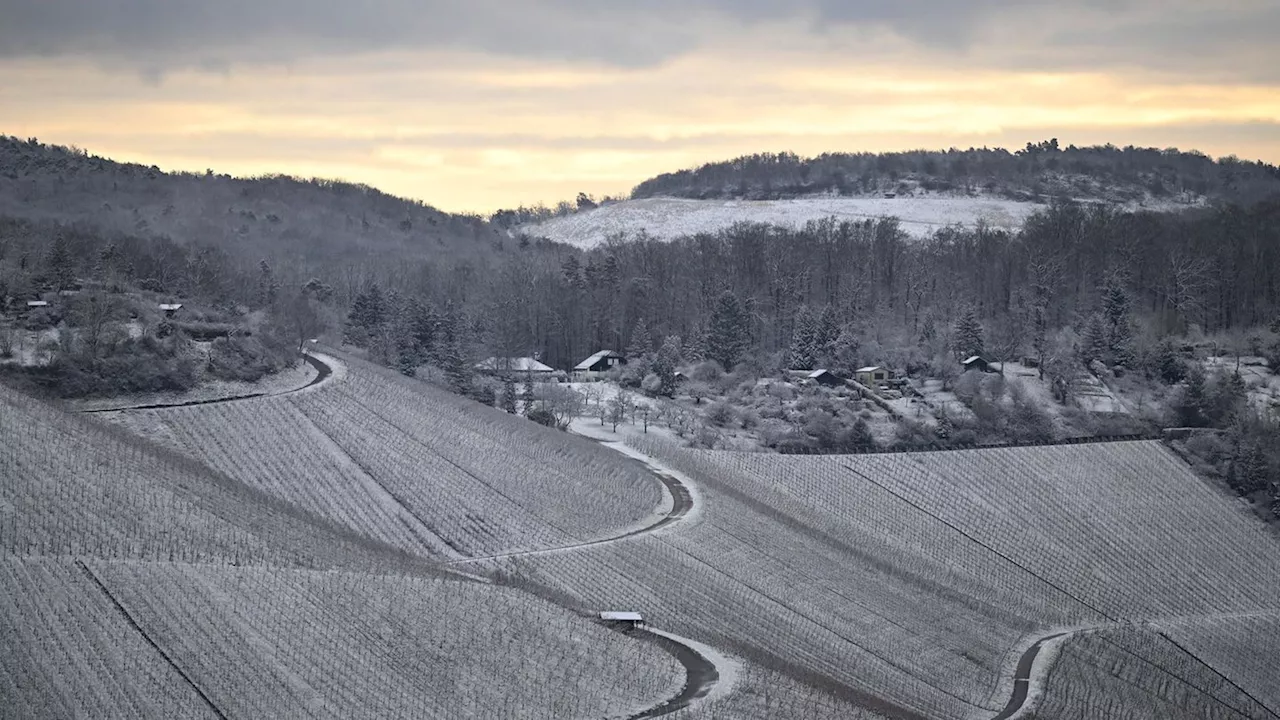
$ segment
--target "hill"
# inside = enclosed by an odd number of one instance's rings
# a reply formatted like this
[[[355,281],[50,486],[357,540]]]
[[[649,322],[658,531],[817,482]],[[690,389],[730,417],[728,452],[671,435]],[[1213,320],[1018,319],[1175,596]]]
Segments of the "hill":
[[[360,264],[372,267],[394,267],[406,260],[449,259],[476,261],[490,255],[498,237],[480,217],[448,214],[422,203],[394,197],[367,186],[338,181],[272,176],[237,178],[221,174],[166,173],[156,167],[116,162],[81,150],[0,136],[0,215],[34,222],[91,227],[104,234],[167,238],[184,247],[211,246],[251,266],[264,259],[306,267]]]
[[[1252,203],[1280,192],[1280,169],[1260,162],[1247,162],[1231,157],[1214,160],[1201,153],[1168,149],[1104,146],[1061,148],[1055,138],[1014,152],[999,148],[881,153],[829,153],[806,159],[791,153],[762,153],[660,175],[636,185],[631,199],[661,197],[770,200],[824,194],[843,196],[879,196],[885,193],[907,194],[919,191],[1000,197],[1021,201],[1044,201],[1056,197],[1100,200],[1119,204],[1153,199],[1188,202],[1203,198]]]

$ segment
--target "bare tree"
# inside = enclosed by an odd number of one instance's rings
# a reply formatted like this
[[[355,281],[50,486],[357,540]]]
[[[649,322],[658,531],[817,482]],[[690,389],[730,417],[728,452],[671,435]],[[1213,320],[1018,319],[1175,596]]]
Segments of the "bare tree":
[[[557,384],[543,384],[538,391],[538,399],[542,408],[551,414],[555,420],[557,428],[567,429],[572,422],[583,414],[585,407],[585,399],[583,394],[568,387]]]

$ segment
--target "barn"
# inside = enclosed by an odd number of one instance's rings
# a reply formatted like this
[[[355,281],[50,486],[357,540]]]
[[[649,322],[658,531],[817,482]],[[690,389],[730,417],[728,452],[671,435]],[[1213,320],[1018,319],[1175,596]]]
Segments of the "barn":
[[[573,369],[574,380],[587,380],[592,379],[619,366],[626,364],[626,359],[622,354],[612,350],[600,350],[576,365]]]

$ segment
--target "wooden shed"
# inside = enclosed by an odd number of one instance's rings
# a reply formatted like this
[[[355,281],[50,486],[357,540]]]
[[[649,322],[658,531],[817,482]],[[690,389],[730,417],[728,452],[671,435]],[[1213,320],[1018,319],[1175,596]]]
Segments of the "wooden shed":
[[[857,382],[873,389],[894,379],[892,371],[880,366],[868,366],[856,370],[854,376]]]
[[[978,355],[974,355],[962,361],[961,363],[965,371],[974,370],[978,370],[985,373],[989,372],[993,372],[987,360]]]
[[[822,386],[831,387],[836,387],[846,385],[845,379],[826,369],[813,370],[806,378]]]

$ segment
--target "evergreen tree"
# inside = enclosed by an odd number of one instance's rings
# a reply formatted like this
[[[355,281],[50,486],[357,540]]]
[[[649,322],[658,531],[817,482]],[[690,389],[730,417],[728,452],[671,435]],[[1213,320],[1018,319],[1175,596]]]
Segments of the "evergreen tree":
[[[1247,388],[1242,378],[1238,372],[1220,374],[1213,384],[1208,396],[1206,415],[1211,424],[1218,427],[1224,427],[1230,424],[1237,416],[1243,407],[1247,396]]]
[[[645,357],[652,353],[652,342],[647,325],[643,318],[637,320],[636,325],[631,335],[631,339],[626,351],[627,360],[632,363],[643,362]]]
[[[1171,385],[1182,381],[1186,375],[1186,366],[1171,339],[1166,338],[1159,343],[1156,350],[1155,365],[1156,374],[1163,382]]]
[[[972,307],[966,307],[954,326],[954,348],[958,357],[965,358],[977,355],[982,355],[984,351],[983,328]]]
[[[1080,356],[1081,361],[1086,365],[1096,361],[1106,364],[1109,354],[1108,332],[1105,321],[1101,315],[1094,313],[1089,319],[1081,339]]]
[[[675,377],[676,367],[680,361],[680,352],[678,339],[673,336],[665,339],[654,360],[651,371],[659,378],[659,385],[658,394],[667,397],[673,397],[676,389],[676,382]]]
[[[68,244],[63,235],[59,233],[54,240],[47,259],[47,263],[58,290],[64,290],[72,288],[75,282],[75,262],[69,249]]]
[[[817,320],[807,306],[801,306],[796,312],[793,325],[792,339],[789,352],[790,359],[789,364],[793,369],[813,370],[820,350],[820,330]]]
[[[705,334],[699,329],[690,334],[683,346],[681,354],[685,361],[693,363],[701,362],[706,359],[706,349]]]
[[[1204,371],[1198,363],[1192,363],[1187,374],[1184,386],[1172,405],[1176,420],[1182,427],[1205,427],[1208,423],[1206,412],[1208,401]]]
[[[1120,278],[1113,276],[1108,282],[1104,290],[1103,301],[1103,315],[1106,325],[1106,342],[1107,354],[1103,361],[1109,364],[1130,367],[1134,362],[1133,341],[1133,332],[1130,314],[1130,298]]]
[[[279,283],[274,274],[272,269],[264,258],[259,265],[259,275],[257,291],[257,298],[260,306],[265,307],[274,306],[279,295]]]
[[[517,396],[516,385],[514,380],[509,374],[504,376],[503,383],[503,392],[501,398],[501,409],[511,414],[517,414]]]
[[[532,371],[525,371],[523,389],[520,399],[523,401],[526,417],[535,404],[536,396],[533,375]]]
[[[707,357],[720,363],[729,372],[741,360],[749,345],[749,328],[748,319],[737,297],[730,291],[726,290],[718,298],[711,318],[709,331],[706,340],[706,353]]]

